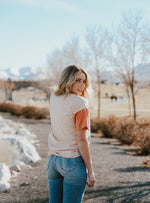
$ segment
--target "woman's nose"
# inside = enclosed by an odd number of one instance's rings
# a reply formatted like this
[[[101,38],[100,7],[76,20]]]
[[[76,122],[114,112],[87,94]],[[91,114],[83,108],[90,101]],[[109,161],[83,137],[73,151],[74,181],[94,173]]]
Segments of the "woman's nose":
[[[83,87],[85,87],[85,83],[83,82],[82,82],[79,84]]]

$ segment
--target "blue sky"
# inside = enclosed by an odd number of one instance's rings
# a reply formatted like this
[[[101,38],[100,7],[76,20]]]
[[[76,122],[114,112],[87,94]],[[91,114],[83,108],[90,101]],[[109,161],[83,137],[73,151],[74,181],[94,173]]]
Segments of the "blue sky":
[[[66,41],[70,39],[75,35],[82,39],[84,37],[87,26],[92,25],[102,25],[111,29],[112,25],[117,26],[123,13],[134,9],[141,10],[148,14],[150,13],[150,0],[0,0],[0,69],[23,67],[27,66],[36,67],[46,67],[47,56],[52,53],[54,49],[63,47]]]

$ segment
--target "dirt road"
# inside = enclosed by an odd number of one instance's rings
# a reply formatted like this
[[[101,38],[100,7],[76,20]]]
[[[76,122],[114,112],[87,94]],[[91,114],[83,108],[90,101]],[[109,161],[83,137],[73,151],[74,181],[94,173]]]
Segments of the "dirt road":
[[[136,149],[133,147],[121,146],[116,140],[101,138],[98,137],[98,135],[93,135],[92,138],[91,149],[97,182],[94,188],[86,188],[84,199],[83,203],[103,203],[107,202],[109,203],[134,202],[138,203],[145,202],[150,202],[150,169],[145,167],[142,163],[148,157],[134,155]],[[49,125],[49,121],[45,120],[40,120],[38,121],[18,118],[14,116],[10,116],[9,114],[0,114],[5,118],[9,118],[17,122],[24,123],[28,130],[36,134],[40,144],[37,149],[42,159],[38,162],[30,165],[34,168],[21,171],[19,175],[15,178],[11,178],[11,188],[6,192],[0,193],[0,203],[6,202],[7,203],[48,203],[48,188],[46,176],[46,172],[47,152],[48,148],[47,144],[47,140]]]

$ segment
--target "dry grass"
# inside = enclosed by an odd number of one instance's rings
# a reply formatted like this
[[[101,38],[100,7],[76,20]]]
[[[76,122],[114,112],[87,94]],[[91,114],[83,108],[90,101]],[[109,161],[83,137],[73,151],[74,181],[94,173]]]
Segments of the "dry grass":
[[[104,118],[98,121],[97,119],[94,120],[93,118],[91,121],[91,128],[92,132],[98,133],[101,132],[104,137],[111,138],[116,138],[123,144],[130,145],[132,144],[137,146],[140,154],[144,154],[146,155],[150,154],[150,121],[146,120],[141,120],[137,122],[134,121],[128,118],[118,118],[114,116],[112,116],[108,118]]]
[[[46,108],[40,108],[32,106],[28,106],[24,107],[17,105],[9,103],[1,103],[0,106],[0,111],[3,112],[8,112],[12,114],[13,115],[15,115],[27,118],[36,119],[44,119],[48,118],[49,114],[49,110]]]
[[[42,109],[32,106],[26,106],[28,107],[23,107],[22,110],[22,114],[25,118],[38,119],[43,119],[48,117],[49,113],[50,112],[46,109],[44,108],[40,108]]]
[[[135,134],[136,138],[137,138],[135,144],[139,149],[139,152],[142,154],[150,154],[150,122],[146,120],[142,120],[139,124],[138,122],[138,127],[139,125],[138,129],[132,134]]]
[[[125,144],[130,145],[134,143],[136,139],[136,137],[133,133],[137,130],[138,126],[135,121],[132,120],[128,118],[121,118],[120,120],[119,118],[116,126],[116,138],[120,140],[119,141],[123,144]]]
[[[95,133],[99,133],[101,132],[104,137],[111,138],[115,137],[115,133],[116,125],[117,118],[114,116],[110,116],[109,119],[103,118],[99,120],[97,119],[91,119],[91,131]]]
[[[122,117],[129,116],[128,100],[126,96],[124,95],[126,94],[125,89],[123,86],[109,85],[102,85],[101,90],[101,116],[102,118],[112,116],[110,115],[114,115],[118,117]],[[137,119],[141,119],[142,118],[146,119],[150,119],[150,89],[146,88],[141,88],[137,93],[135,96],[136,101]],[[90,100],[91,115],[92,117],[96,117],[97,115],[97,91],[95,86],[93,93],[93,94]],[[119,98],[117,101],[114,101],[112,103],[110,98],[106,98],[105,93],[107,92],[109,96],[110,95],[114,94]],[[133,114],[133,108],[131,108],[131,117]],[[118,97],[123,97],[123,99],[121,99]],[[131,105],[132,107],[132,102],[130,99]]]

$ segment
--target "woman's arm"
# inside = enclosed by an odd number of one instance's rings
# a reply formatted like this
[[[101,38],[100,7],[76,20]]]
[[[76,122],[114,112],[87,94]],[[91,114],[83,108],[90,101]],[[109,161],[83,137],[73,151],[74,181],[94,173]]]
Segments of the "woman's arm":
[[[80,153],[83,159],[88,170],[88,180],[87,185],[90,187],[94,186],[96,178],[95,180],[95,177],[93,168],[92,163],[90,152],[89,146],[86,136],[86,129],[81,129],[83,130],[78,130],[77,133],[77,142]]]

